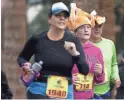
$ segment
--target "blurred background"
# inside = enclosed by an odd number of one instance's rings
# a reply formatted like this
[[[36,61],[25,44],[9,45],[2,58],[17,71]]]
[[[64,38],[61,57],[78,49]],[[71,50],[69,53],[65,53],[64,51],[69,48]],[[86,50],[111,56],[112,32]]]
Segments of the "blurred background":
[[[17,57],[19,54],[28,38],[34,34],[37,34],[42,32],[48,29],[47,19],[47,15],[50,8],[53,3],[61,1],[64,2],[69,8],[69,6],[71,2],[75,2],[79,8],[90,13],[92,10],[96,10],[98,14],[98,15],[105,16],[107,20],[105,24],[103,35],[103,37],[113,40],[115,43],[118,57],[122,56],[121,55],[122,50],[124,50],[124,0],[1,0],[1,42],[2,40],[1,49],[1,61],[2,59],[1,64],[2,62],[1,68],[6,74],[8,79],[9,85],[12,91],[14,96],[13,99],[26,99],[25,94],[26,90],[24,86],[19,82],[20,69],[16,61]]]

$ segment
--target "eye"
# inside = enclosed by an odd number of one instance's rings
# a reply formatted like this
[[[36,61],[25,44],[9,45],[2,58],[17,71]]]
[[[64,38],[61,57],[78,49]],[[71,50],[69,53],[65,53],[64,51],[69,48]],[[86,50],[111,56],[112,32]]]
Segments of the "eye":
[[[61,17],[68,18],[68,15],[65,13],[61,13],[54,15],[57,17]]]
[[[88,24],[87,28],[91,28]]]
[[[58,17],[62,16],[59,14],[54,15],[57,17]]]

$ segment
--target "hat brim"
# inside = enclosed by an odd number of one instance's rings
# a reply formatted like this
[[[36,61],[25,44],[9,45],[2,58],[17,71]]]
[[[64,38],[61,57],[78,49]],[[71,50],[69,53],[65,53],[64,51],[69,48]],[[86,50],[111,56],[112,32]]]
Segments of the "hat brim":
[[[51,13],[54,15],[61,13],[59,12],[65,12],[69,18],[70,14],[69,11],[61,9],[58,10],[54,11]]]

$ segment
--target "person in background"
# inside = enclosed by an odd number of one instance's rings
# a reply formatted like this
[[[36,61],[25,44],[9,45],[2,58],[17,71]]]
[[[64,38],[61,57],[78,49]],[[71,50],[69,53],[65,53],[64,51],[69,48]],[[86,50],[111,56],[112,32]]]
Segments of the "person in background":
[[[89,64],[90,70],[87,76],[80,74],[76,65],[73,67],[72,71],[74,87],[74,99],[92,99],[94,96],[94,84],[96,83],[98,84],[103,82],[104,80],[104,68],[103,57],[100,49],[93,44],[93,43],[89,41],[91,34],[91,29],[94,25],[92,24],[91,20],[93,16],[85,12],[78,8],[76,10],[75,19],[71,17],[75,15],[70,16],[69,22],[68,24],[68,28],[72,31],[73,31],[75,35],[79,38],[82,44],[82,47],[84,50],[85,55],[87,63]],[[84,82],[81,82],[82,81]]]
[[[21,68],[28,73],[28,72],[32,71],[30,69],[31,64],[29,62],[30,59],[33,54],[35,55],[35,62],[43,61],[42,69],[40,71],[40,76],[34,80],[31,84],[27,89],[27,98],[30,99],[51,99],[49,98],[56,99],[54,98],[63,99],[73,99],[73,90],[72,79],[72,75],[71,71],[74,65],[75,64],[76,64],[78,68],[80,73],[87,75],[89,71],[89,67],[85,60],[85,56],[80,42],[77,37],[76,37],[69,31],[65,31],[66,27],[70,13],[67,7],[64,3],[60,2],[58,2],[53,4],[48,15],[48,22],[50,26],[50,29],[46,32],[32,36],[27,42],[24,47],[17,60]]]
[[[1,99],[12,99],[13,95],[8,83],[8,82],[5,72],[4,73],[1,69]]]
[[[96,15],[95,18],[95,23],[96,23],[94,28],[92,29],[91,40],[95,45],[101,49],[103,55],[104,65],[105,76],[105,80],[103,84],[96,84],[95,87],[95,94],[94,96],[96,99],[101,98],[105,99],[109,99],[111,98],[110,91],[110,82],[112,82],[116,87],[117,89],[120,85],[120,80],[118,71],[118,67],[116,57],[116,52],[114,43],[110,40],[102,37],[101,35],[102,35],[104,24],[106,20],[105,17],[103,17]]]
[[[116,99],[124,99],[124,50],[123,50],[121,59],[120,60],[119,68],[119,72],[121,83],[120,87],[117,89],[117,92]]]

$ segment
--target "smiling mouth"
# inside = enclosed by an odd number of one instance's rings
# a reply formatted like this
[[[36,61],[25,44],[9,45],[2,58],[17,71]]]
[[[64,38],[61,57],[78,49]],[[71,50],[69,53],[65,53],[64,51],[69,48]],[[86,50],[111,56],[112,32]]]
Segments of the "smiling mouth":
[[[88,35],[89,37],[89,34],[85,34],[83,35]]]
[[[66,24],[64,22],[60,22],[59,24],[64,24],[62,25]]]
[[[65,23],[59,23],[60,26],[65,26]]]

